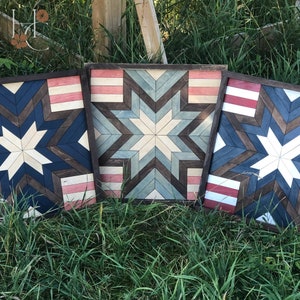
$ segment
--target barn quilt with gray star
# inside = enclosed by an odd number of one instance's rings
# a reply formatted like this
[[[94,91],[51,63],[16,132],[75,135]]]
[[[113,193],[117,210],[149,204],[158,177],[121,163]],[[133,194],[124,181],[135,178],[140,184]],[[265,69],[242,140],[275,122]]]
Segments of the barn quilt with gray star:
[[[300,203],[300,87],[228,72],[224,77],[219,102],[220,110],[216,111],[215,126],[212,131],[213,137],[210,152],[205,163],[206,174],[203,174],[203,179],[199,194],[204,206],[210,208],[218,208],[238,215],[252,218],[273,225],[286,226],[292,222],[299,225]]]
[[[77,207],[87,203],[94,203],[96,197],[88,128],[82,87],[83,83],[81,76],[78,72],[68,72],[67,74],[55,73],[17,78],[5,79],[0,79],[0,192],[1,198],[9,202],[15,202],[27,210],[28,215],[38,215],[72,207]],[[88,90],[87,81],[85,89]]]
[[[107,196],[119,197],[129,199],[164,200],[196,200],[202,173],[203,163],[206,152],[218,93],[221,79],[221,70],[225,70],[225,66],[207,66],[185,67],[143,65],[137,66],[116,66],[107,68],[102,65],[91,65],[90,70],[91,99],[101,186]]]

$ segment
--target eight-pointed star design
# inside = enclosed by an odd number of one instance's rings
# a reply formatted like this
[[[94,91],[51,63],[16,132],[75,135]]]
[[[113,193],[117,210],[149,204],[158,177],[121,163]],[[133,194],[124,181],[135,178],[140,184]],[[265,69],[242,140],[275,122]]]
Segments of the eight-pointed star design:
[[[3,136],[0,137],[0,145],[7,149],[10,153],[0,167],[0,171],[8,171],[9,181],[16,174],[19,169],[24,163],[28,164],[41,174],[43,174],[43,169],[41,165],[51,163],[51,161],[43,155],[36,150],[35,148],[43,137],[46,134],[47,130],[37,131],[36,124],[34,121],[33,123],[24,136],[20,139],[12,133],[9,130],[2,126]]]
[[[139,159],[142,159],[152,148],[157,147],[162,151],[170,161],[171,159],[172,152],[182,152],[175,144],[167,135],[181,120],[172,120],[172,112],[170,111],[159,121],[155,124],[147,117],[145,113],[141,111],[140,114],[140,119],[130,119],[142,132],[144,136],[129,150],[135,150],[139,151]],[[165,125],[168,124],[168,126]]]
[[[278,169],[289,186],[291,188],[293,179],[300,179],[300,174],[298,170],[292,160],[294,158],[299,155],[300,136],[298,136],[284,145],[281,145],[271,128],[269,128],[268,132],[267,137],[261,136],[257,136],[261,143],[264,147],[268,155],[251,166],[252,168],[259,169],[259,175],[258,179],[260,179],[274,171]]]

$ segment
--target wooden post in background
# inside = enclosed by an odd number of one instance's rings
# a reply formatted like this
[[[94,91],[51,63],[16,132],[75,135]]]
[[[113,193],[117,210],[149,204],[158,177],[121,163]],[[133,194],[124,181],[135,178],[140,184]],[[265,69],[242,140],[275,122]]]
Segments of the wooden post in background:
[[[161,61],[162,63],[167,64],[167,58],[165,52],[161,35],[159,28],[157,17],[154,5],[153,0],[135,0],[135,3],[140,25],[146,48],[148,57],[151,61],[157,62]]]
[[[121,34],[125,34],[125,23],[123,19],[122,21],[122,16],[125,11],[126,7],[126,0],[93,0],[92,5],[92,23],[94,32],[95,44],[95,59],[97,60],[101,59],[101,57],[109,55],[110,44],[110,40],[104,30],[103,27],[115,38],[117,39]]]

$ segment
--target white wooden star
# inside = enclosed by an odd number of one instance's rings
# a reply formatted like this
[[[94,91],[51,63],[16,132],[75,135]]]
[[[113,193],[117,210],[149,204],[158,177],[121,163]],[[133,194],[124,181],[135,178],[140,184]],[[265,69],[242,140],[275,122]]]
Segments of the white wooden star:
[[[299,155],[300,139],[300,135],[282,146],[281,144],[270,127],[268,132],[267,137],[263,136],[258,136],[258,138],[268,154],[268,155],[256,163],[251,166],[251,167],[259,170],[259,180],[277,169],[281,173],[287,184],[291,187],[293,179],[300,179],[300,174],[298,170],[292,160],[294,158]]]
[[[9,130],[2,126],[2,130],[3,134],[0,138],[0,144],[10,152],[9,156],[5,160],[0,167],[0,171],[8,171],[9,181],[13,177],[24,163],[26,163],[37,171],[41,174],[43,174],[43,169],[42,165],[44,164],[53,163],[50,160],[36,150],[35,148],[48,130],[37,131],[36,123],[34,122],[23,137],[20,139],[12,133]]]

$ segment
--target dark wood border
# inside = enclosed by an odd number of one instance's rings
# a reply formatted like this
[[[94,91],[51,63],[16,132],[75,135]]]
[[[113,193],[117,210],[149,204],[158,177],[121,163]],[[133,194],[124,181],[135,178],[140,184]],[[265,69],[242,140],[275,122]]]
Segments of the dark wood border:
[[[89,70],[94,69],[153,69],[184,70],[188,71],[191,70],[199,70],[218,71],[227,70],[227,65],[221,65],[199,64],[144,64],[112,63],[86,63],[85,65],[85,69]]]
[[[198,194],[198,200],[195,205],[196,209],[203,209],[209,211],[214,209],[208,209],[203,206],[204,199],[208,177],[211,166],[213,153],[220,121],[224,99],[228,81],[231,78],[269,86],[287,89],[292,89],[300,92],[300,85],[297,85],[274,80],[262,78],[254,76],[233,72],[226,70],[222,72],[222,78],[220,90],[217,101],[214,119],[212,129],[206,156],[204,162],[203,168],[203,172]],[[275,232],[279,232],[282,227],[258,221],[252,218],[242,217],[232,214],[233,218],[236,220],[246,219],[245,220],[248,225],[252,219],[253,220],[258,223],[261,224],[264,229],[269,230]],[[300,226],[297,230],[300,231]]]
[[[82,85],[82,92],[83,96],[85,113],[87,125],[87,131],[90,149],[91,161],[92,165],[92,169],[94,176],[94,180],[96,196],[96,199],[100,198],[103,196],[100,188],[100,184],[98,181],[99,177],[99,172],[98,159],[96,153],[96,142],[94,132],[94,127],[92,119],[91,104],[91,95],[89,87],[89,79],[87,76],[86,72],[82,71],[80,76]]]
[[[213,153],[214,148],[219,127],[219,123],[221,115],[223,103],[223,101],[227,86],[227,83],[229,78],[225,72],[222,72],[222,77],[220,89],[216,104],[215,113],[211,130],[210,137],[206,154],[203,165],[203,171],[200,185],[198,193],[198,201],[195,205],[200,206],[203,204],[206,188],[207,181],[211,164]]]
[[[232,72],[226,70],[222,72],[222,78],[220,90],[218,97],[216,106],[214,119],[210,137],[209,144],[204,162],[202,178],[198,194],[198,201],[197,205],[201,205],[203,203],[206,187],[208,176],[210,169],[212,161],[213,151],[215,145],[217,133],[219,128],[219,123],[221,115],[223,103],[228,81],[230,78],[237,79],[270,86],[296,90],[300,92],[300,86],[292,84],[282,82],[274,80],[270,80],[262,78],[249,75],[245,75],[240,73]]]
[[[228,71],[223,71],[223,76],[227,78],[231,78],[241,80],[249,81],[254,83],[258,83],[262,85],[266,85],[274,87],[296,90],[300,92],[300,85],[292,84],[276,80],[271,79],[267,79],[260,77],[249,75]]]
[[[6,84],[18,82],[25,82],[39,80],[45,80],[55,78],[65,77],[72,76],[79,76],[81,85],[83,99],[83,103],[86,120],[87,131],[89,143],[92,169],[91,172],[94,176],[95,189],[96,195],[97,200],[100,194],[101,197],[99,185],[97,183],[97,178],[99,178],[99,174],[96,151],[95,150],[95,144],[94,127],[91,118],[91,106],[89,84],[89,80],[85,69],[74,69],[72,70],[62,71],[47,73],[35,74],[23,75],[12,77],[6,77],[0,78],[0,84]]]
[[[39,80],[43,80],[60,77],[73,76],[79,75],[80,76],[84,73],[84,69],[72,69],[74,70],[60,71],[56,72],[35,74],[21,75],[13,77],[0,77],[0,84],[12,83],[16,82],[25,81]]]
[[[148,64],[150,63],[143,64],[113,63],[87,63],[83,66],[87,74],[88,78],[90,78],[91,70],[99,69],[114,70],[137,69],[141,69],[145,70],[150,69],[176,70],[181,71],[200,70],[211,71],[221,71],[222,77],[221,77],[223,81],[223,72],[227,71],[227,65],[200,64]],[[154,200],[150,200],[137,198],[133,201],[136,203],[152,203],[153,201],[158,202],[172,204],[178,203],[183,204],[189,206],[197,206],[197,199],[193,200],[180,200],[174,201],[174,199]],[[90,80],[89,82],[89,89],[91,89]],[[122,201],[126,201],[126,199],[121,199]],[[222,80],[220,85],[222,87]],[[218,104],[220,101],[217,101]]]

